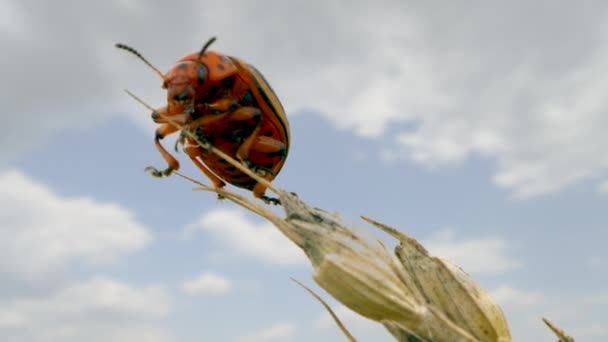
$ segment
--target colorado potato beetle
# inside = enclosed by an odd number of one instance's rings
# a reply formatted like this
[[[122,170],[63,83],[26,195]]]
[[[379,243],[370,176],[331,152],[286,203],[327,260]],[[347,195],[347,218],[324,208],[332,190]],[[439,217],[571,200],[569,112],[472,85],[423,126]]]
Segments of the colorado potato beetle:
[[[277,96],[269,84],[257,69],[243,60],[207,49],[216,40],[212,37],[199,52],[191,53],[181,58],[164,74],[150,63],[136,50],[124,44],[116,44],[117,48],[131,52],[156,72],[163,80],[162,88],[167,90],[167,105],[153,111],[152,118],[159,126],[156,131],[154,141],[156,147],[169,166],[164,170],[149,169],[152,175],[159,177],[170,175],[172,171],[179,169],[179,162],[159,143],[162,138],[181,130],[187,130],[195,134],[197,138],[216,147],[230,156],[239,160],[269,181],[273,180],[284,165],[289,150],[290,136],[289,121]],[[183,149],[193,162],[211,181],[215,187],[223,187],[227,183],[252,191],[254,196],[268,202],[274,200],[265,196],[266,187],[198,144],[194,139],[183,135],[178,141],[183,144]],[[169,122],[164,118],[170,118],[173,123]]]

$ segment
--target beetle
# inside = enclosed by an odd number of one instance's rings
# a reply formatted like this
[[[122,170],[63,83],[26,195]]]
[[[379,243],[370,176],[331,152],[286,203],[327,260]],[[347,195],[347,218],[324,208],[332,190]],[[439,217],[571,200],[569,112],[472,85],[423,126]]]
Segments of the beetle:
[[[266,187],[199,144],[184,131],[194,133],[198,140],[211,145],[243,163],[268,181],[272,181],[283,167],[289,150],[290,132],[288,118],[274,90],[258,70],[243,60],[207,49],[215,40],[214,36],[197,52],[191,53],[181,58],[164,74],[145,59],[138,51],[124,44],[116,44],[117,48],[131,52],[156,72],[163,80],[162,88],[167,90],[167,105],[153,111],[152,118],[159,126],[155,133],[154,144],[169,166],[162,171],[148,166],[147,170],[155,177],[169,176],[171,172],[179,169],[179,162],[163,146],[160,141],[167,136],[181,130],[181,135],[176,144],[182,143],[184,151],[192,161],[210,180],[215,187],[221,188],[227,183],[252,191],[254,196],[268,203],[278,203],[277,199],[270,198],[265,195]]]

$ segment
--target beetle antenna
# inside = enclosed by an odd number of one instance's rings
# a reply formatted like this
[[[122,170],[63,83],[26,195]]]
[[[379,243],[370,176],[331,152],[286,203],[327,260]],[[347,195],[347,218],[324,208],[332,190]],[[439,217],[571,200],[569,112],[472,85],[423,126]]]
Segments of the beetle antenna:
[[[116,43],[114,47],[128,51],[133,54],[141,60],[152,69],[164,80],[165,77],[161,71],[155,67],[138,52],[138,51],[131,47],[121,43]]]
[[[198,60],[200,60],[200,59],[203,55],[207,49],[212,43],[216,41],[217,38],[215,37],[211,37],[205,44],[200,51],[198,56]]]

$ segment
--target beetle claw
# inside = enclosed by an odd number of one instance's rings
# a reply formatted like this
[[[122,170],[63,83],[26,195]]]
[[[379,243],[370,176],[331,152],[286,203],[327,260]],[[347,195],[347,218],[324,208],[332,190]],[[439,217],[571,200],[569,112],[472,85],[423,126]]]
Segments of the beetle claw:
[[[169,167],[164,170],[161,171],[154,167],[150,166],[149,166],[145,168],[144,171],[149,173],[154,177],[158,178],[162,178],[163,176],[167,177],[168,176],[172,173],[173,169]]]
[[[158,178],[162,177],[162,173],[157,169],[151,166],[149,166],[145,168],[144,171],[150,173],[153,177],[157,177]]]
[[[280,199],[276,198],[269,197],[265,195],[259,198],[264,202],[269,205],[281,205]]]
[[[271,174],[273,178],[277,176],[276,175],[271,169],[259,166],[258,166],[247,160],[245,160],[241,162],[251,170],[261,177],[266,177],[267,174]]]

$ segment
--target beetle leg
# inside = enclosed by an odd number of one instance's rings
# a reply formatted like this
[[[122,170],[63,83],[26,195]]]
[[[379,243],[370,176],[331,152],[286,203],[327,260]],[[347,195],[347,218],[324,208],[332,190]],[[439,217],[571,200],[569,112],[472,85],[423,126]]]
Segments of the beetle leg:
[[[275,139],[264,136],[260,136],[262,117],[261,111],[255,107],[246,106],[235,109],[231,108],[229,113],[215,113],[215,115],[204,115],[188,124],[189,129],[201,127],[216,121],[224,120],[228,126],[240,126],[239,122],[251,122],[254,126],[253,130],[242,142],[236,152],[236,157],[248,167],[268,181],[272,181],[282,166],[287,153],[286,146],[281,142]],[[221,187],[226,184],[201,163],[196,157],[201,154],[205,147],[195,146],[188,146],[185,150],[194,162],[213,183],[217,187]],[[267,168],[259,165],[253,165],[248,159],[250,152],[270,158],[280,157],[279,162],[273,164],[271,168]],[[269,197],[264,195],[266,188],[264,185],[257,183],[253,190],[254,197],[262,199],[264,202],[272,204],[280,204],[278,199]],[[225,101],[225,103],[230,103],[230,101]]]
[[[202,111],[211,113],[212,114],[218,114],[229,113],[233,112],[238,109],[239,105],[238,101],[231,97],[225,97],[227,98],[222,98],[210,103],[202,104]]]
[[[151,114],[152,119],[155,123],[162,124],[166,123],[171,124],[171,123],[176,124],[182,126],[188,122],[191,116],[185,113],[184,113],[168,116],[163,116],[157,111],[156,111]]]
[[[195,112],[201,116],[199,117],[188,124],[189,127],[194,127],[203,126],[213,122],[218,121],[225,118],[229,114],[230,114],[238,109],[238,102],[231,98],[223,98],[216,101],[209,103],[200,104]]]
[[[235,157],[248,167],[257,172],[263,169],[254,165],[248,160],[249,152],[255,147],[256,151],[264,153],[275,153],[278,151],[282,151],[281,153],[285,154],[285,146],[280,142],[272,138],[259,136],[262,120],[262,116],[261,112],[258,108],[246,106],[239,108],[225,117],[228,125],[240,122],[250,121],[251,123],[255,125],[253,131],[245,138],[238,148]],[[273,178],[279,170],[265,170],[265,173],[270,173],[269,177]],[[259,197],[264,194],[263,193],[258,193]]]
[[[159,126],[155,133],[155,145],[157,149],[165,161],[167,162],[168,166],[165,170],[162,171],[150,166],[146,167],[146,171],[150,172],[150,174],[156,177],[169,176],[173,170],[179,170],[179,162],[164,148],[160,142],[160,140],[169,135],[179,130],[180,129],[171,124],[166,123]]]
[[[237,158],[246,164],[247,157],[252,144],[256,139],[259,134],[262,120],[262,115],[260,110],[256,107],[244,106],[246,107],[241,107],[228,114],[225,118],[227,124],[247,121],[251,121],[255,125],[253,131],[247,136],[239,147],[236,154]]]
[[[176,142],[175,149],[177,150],[178,145],[184,142],[186,136],[185,132],[190,131],[194,128],[204,126],[223,119],[229,114],[238,108],[238,102],[231,98],[223,98],[210,103],[203,103],[196,105],[196,108],[194,112],[195,116],[201,116],[187,123],[183,124],[180,135]]]
[[[169,114],[167,106],[156,109],[152,111],[151,117],[154,122],[160,124],[166,124],[174,127],[176,126],[183,127],[191,120],[191,116],[187,113]],[[178,151],[178,145],[184,142],[186,136],[180,133],[180,136],[177,140],[174,148],[177,153]],[[180,129],[176,129],[167,134],[168,135]]]
[[[187,124],[182,128],[182,134],[185,135],[184,131],[192,129],[192,128],[201,127],[220,120],[224,119],[228,113],[223,113],[225,114],[210,115],[206,115],[194,120]]]
[[[223,119],[227,114],[221,114],[219,115],[212,115],[204,116],[200,118],[196,119],[185,125],[181,127],[180,135],[176,141],[174,148],[177,152],[179,144],[183,145],[186,140],[187,136],[186,131],[191,133],[196,134],[196,129],[203,126],[216,121]],[[199,143],[205,143],[204,137],[197,135],[198,140],[199,138]]]
[[[247,136],[237,151],[237,158],[244,162],[246,160],[250,146],[255,138],[259,133],[260,125],[262,118],[260,110],[254,107],[240,107],[232,112],[214,115],[205,115],[191,122],[187,126],[194,134],[193,129],[221,120],[225,120],[227,125],[240,122],[251,121],[255,126],[254,131]],[[183,130],[187,130],[185,126]],[[242,145],[246,145],[244,149]]]
[[[272,181],[280,170],[287,155],[287,150],[285,144],[275,139],[264,136],[258,136],[252,144],[251,147],[250,152],[261,153],[270,158],[280,157],[279,162],[273,164],[272,168],[256,166],[251,167],[264,178],[268,181]],[[276,204],[280,204],[279,199],[270,198],[264,195],[266,188],[263,184],[259,183],[254,186],[253,192],[253,196],[261,199],[268,203]]]
[[[225,186],[225,182],[223,181],[212,172],[203,164],[199,161],[198,157],[202,155],[203,150],[200,146],[196,145],[186,145],[184,148],[184,152],[190,157],[192,161],[210,180],[216,188],[220,188]]]

